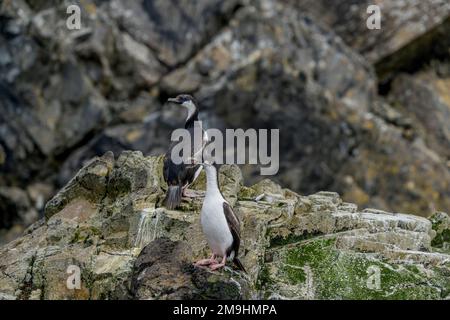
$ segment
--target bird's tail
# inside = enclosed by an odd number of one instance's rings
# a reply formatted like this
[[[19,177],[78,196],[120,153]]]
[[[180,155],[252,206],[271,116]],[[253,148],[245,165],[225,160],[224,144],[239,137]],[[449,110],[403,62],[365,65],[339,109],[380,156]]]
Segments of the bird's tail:
[[[238,258],[234,258],[233,261],[233,262],[237,268],[246,273],[247,273],[243,265],[239,259]]]
[[[182,190],[181,186],[169,186],[169,188],[167,191],[166,196],[164,200],[164,205],[167,209],[172,210],[176,208],[180,205],[182,197]]]

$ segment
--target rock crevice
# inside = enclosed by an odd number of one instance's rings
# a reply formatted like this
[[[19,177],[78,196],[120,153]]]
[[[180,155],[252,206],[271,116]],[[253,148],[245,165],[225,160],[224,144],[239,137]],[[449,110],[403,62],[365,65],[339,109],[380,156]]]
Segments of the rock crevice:
[[[241,260],[249,273],[244,274],[229,267],[215,272],[192,266],[194,261],[209,254],[199,223],[200,199],[183,202],[181,210],[169,211],[159,205],[167,187],[161,177],[162,157],[145,157],[139,152],[124,152],[117,159],[110,153],[92,160],[47,204],[45,220],[40,221],[21,237],[0,249],[0,297],[4,299],[320,299],[434,299],[449,298],[450,256],[448,252],[448,215],[440,211],[431,219],[400,213],[391,213],[374,209],[358,210],[356,205],[344,202],[336,192],[321,192],[307,196],[302,196],[269,180],[264,180],[250,187],[244,187],[241,171],[236,166],[222,165],[219,177],[224,195],[229,199],[242,222]],[[66,288],[67,269],[72,264],[81,269],[81,288],[76,290]],[[204,190],[205,177],[203,173],[193,188]]]

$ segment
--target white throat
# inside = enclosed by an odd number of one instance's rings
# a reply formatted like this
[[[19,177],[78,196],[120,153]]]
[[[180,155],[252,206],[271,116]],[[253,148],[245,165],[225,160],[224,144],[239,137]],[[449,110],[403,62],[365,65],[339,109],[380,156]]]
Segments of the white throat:
[[[222,198],[218,185],[217,177],[216,168],[212,166],[205,166],[205,170],[207,179],[206,188],[206,196],[219,196]]]
[[[188,112],[188,114],[186,120],[186,121],[193,116],[196,110],[196,107],[192,101],[187,101],[182,104],[182,105],[187,108]]]

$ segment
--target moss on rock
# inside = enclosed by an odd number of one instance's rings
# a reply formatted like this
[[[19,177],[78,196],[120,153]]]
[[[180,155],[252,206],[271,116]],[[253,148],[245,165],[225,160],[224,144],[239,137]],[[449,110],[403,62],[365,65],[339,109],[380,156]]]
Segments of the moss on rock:
[[[434,251],[450,254],[450,217],[446,213],[442,212],[437,212],[430,217],[430,219],[435,235],[431,243]]]
[[[314,298],[321,299],[439,299],[448,289],[435,279],[415,265],[400,265],[374,255],[340,250],[336,248],[336,237],[320,237],[298,243],[293,246],[282,249],[275,254],[274,263],[279,265],[275,274],[265,274],[265,283],[285,283],[290,286],[309,287],[305,290],[314,291]],[[305,294],[295,298],[309,298],[305,291],[299,290]]]
[[[280,299],[286,298],[309,299],[435,299],[448,298],[450,290],[450,260],[448,254],[434,252],[430,244],[432,237],[436,235],[433,244],[443,251],[448,240],[448,216],[442,213],[436,214],[430,222],[425,218],[370,209],[359,212],[357,206],[343,202],[337,193],[321,192],[308,196],[301,196],[266,180],[250,188],[242,186],[242,176],[237,166],[223,166],[220,172],[221,189],[241,220],[241,244],[239,256],[248,273],[244,274],[229,267],[216,271],[194,267],[192,262],[209,256],[210,252],[201,229],[199,216],[202,197],[183,203],[181,210],[168,210],[159,205],[166,187],[162,179],[162,157],[145,157],[139,152],[124,152],[116,161],[111,153],[95,159],[82,169],[77,175],[48,205],[47,218],[31,229],[21,238],[0,249],[0,296],[27,299],[225,299],[259,298]],[[82,290],[78,291],[68,290],[65,284],[68,264],[81,267]],[[204,190],[204,174],[194,188]],[[262,193],[266,196],[254,198]]]

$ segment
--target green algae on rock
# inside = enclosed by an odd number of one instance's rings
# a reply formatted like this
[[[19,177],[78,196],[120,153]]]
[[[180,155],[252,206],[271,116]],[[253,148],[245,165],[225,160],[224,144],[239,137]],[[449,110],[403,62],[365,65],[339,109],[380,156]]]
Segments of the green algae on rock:
[[[450,217],[446,213],[442,212],[437,212],[429,218],[432,223],[432,227],[436,234],[431,244],[436,248],[450,254]]]
[[[116,158],[112,153],[93,159],[48,203],[46,217],[28,229],[23,236],[0,249],[0,299],[324,299],[449,299],[450,289],[450,255],[443,250],[447,242],[448,216],[440,212],[430,220],[421,217],[372,209],[358,210],[356,205],[344,202],[336,192],[322,192],[303,197],[266,179],[251,187],[243,186],[242,174],[237,166],[222,166],[219,176],[223,193],[234,205],[235,211],[242,221],[241,260],[249,273],[245,274],[227,267],[223,270],[214,272],[191,265],[194,261],[209,254],[206,242],[201,232],[199,218],[202,198],[183,202],[181,210],[167,210],[160,206],[166,186],[161,177],[162,157],[144,157],[141,152],[126,151]],[[81,271],[81,286],[79,290],[67,289],[67,268],[72,265],[78,266]],[[193,186],[198,190],[204,190],[205,179],[201,179]]]

